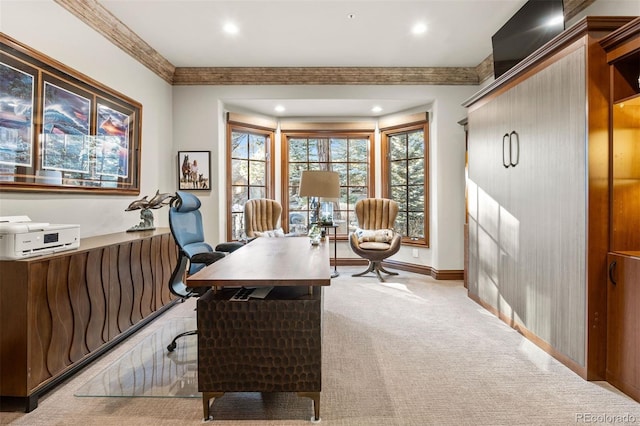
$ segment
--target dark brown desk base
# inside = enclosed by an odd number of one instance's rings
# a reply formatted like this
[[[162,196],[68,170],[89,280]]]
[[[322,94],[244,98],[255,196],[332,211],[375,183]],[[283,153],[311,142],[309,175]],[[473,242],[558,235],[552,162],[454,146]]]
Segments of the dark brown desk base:
[[[245,302],[228,300],[237,289],[210,290],[197,301],[198,341],[198,386],[203,395],[204,420],[210,419],[210,400],[220,397],[226,392],[296,392],[300,396],[313,399],[315,420],[319,420],[321,383],[322,287],[313,287],[313,292],[309,295],[309,287],[275,287],[265,299],[251,299]]]

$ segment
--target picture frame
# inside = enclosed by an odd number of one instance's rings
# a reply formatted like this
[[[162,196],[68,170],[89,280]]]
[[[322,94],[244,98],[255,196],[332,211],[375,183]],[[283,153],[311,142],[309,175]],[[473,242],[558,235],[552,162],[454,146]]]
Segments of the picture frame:
[[[211,188],[211,170],[210,151],[178,151],[177,164],[178,190],[196,190],[209,191]]]
[[[107,194],[140,194],[141,135],[142,105],[130,98],[5,35],[0,32],[0,191],[20,191],[95,192]]]

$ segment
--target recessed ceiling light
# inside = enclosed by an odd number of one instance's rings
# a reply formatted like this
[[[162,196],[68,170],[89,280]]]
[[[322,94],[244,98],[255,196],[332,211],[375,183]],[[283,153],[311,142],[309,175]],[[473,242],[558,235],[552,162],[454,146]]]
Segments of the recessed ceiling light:
[[[274,108],[276,112],[283,112],[285,111],[285,107],[281,105],[276,105],[278,106],[274,106],[276,107]]]
[[[371,111],[375,113],[378,113],[382,111],[382,107],[378,106],[373,106],[375,107],[372,107]]]
[[[422,34],[426,32],[427,28],[426,24],[422,23],[416,23],[412,28],[412,32],[415,36],[416,35]]]
[[[239,28],[234,23],[230,22],[227,22],[223,27],[223,29],[226,33],[231,34],[236,34],[239,32]]]

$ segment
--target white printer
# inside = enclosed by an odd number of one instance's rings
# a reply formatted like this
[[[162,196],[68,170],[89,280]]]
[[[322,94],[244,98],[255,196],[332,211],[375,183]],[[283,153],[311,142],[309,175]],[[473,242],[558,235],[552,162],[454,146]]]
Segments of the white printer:
[[[0,218],[0,260],[13,260],[48,254],[78,248],[80,243],[80,226],[32,222],[28,216],[9,216]]]

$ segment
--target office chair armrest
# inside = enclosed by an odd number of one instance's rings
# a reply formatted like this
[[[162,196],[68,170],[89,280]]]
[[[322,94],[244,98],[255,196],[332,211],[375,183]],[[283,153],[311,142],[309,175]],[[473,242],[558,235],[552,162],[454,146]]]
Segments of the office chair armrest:
[[[200,253],[193,255],[190,260],[192,264],[203,264],[208,265],[213,263],[225,257],[225,254],[221,252],[213,251],[215,252]]]
[[[218,244],[215,248],[215,251],[220,252],[225,252],[230,253],[244,246],[244,242],[224,242],[226,243],[222,243]]]

